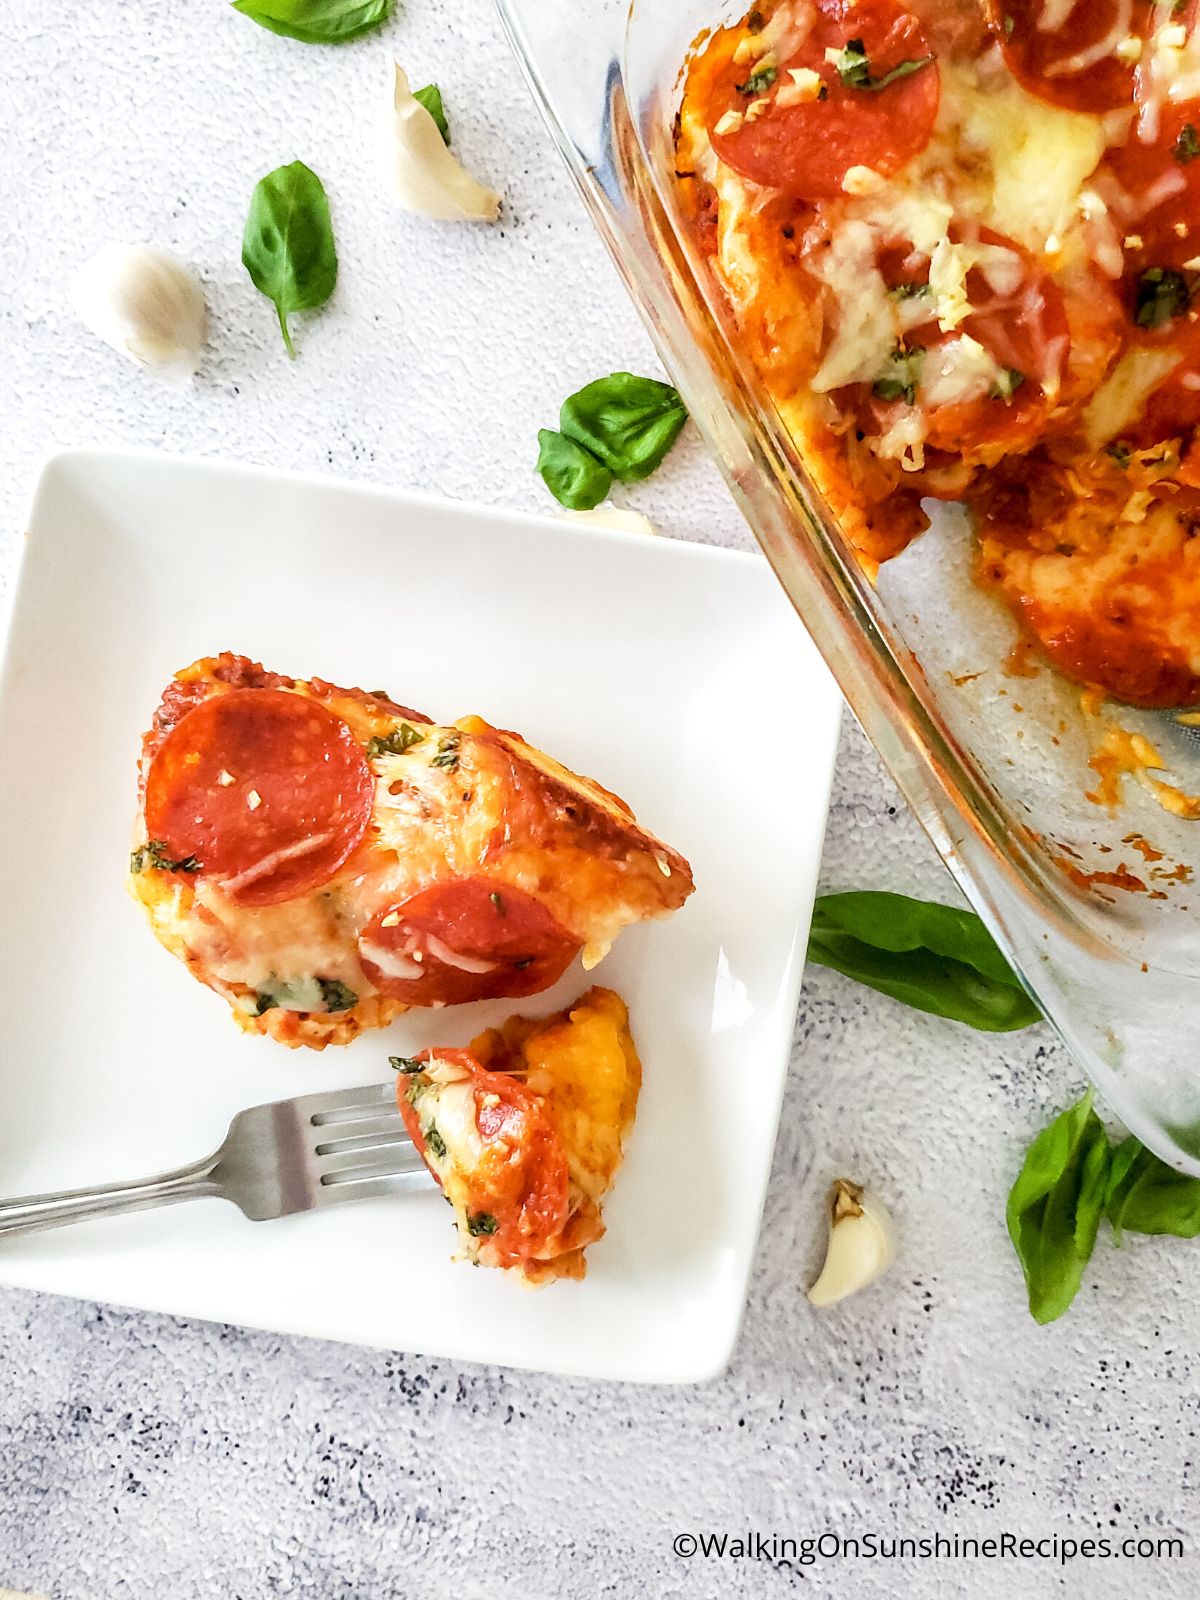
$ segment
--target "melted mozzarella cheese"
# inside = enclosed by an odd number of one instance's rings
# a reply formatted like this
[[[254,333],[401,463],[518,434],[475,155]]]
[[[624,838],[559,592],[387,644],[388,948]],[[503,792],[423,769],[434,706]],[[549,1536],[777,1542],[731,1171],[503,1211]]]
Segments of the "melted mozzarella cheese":
[[[442,1161],[457,1167],[464,1176],[472,1172],[483,1158],[484,1144],[478,1129],[476,1095],[473,1081],[465,1069],[434,1056],[423,1069],[432,1087],[418,1091],[416,1109],[424,1132],[433,1123],[446,1148],[447,1156]]]
[[[797,53],[811,29],[815,16],[815,8],[811,0],[785,0],[776,9],[756,38],[764,54],[769,52],[782,60],[790,59]]]
[[[1084,430],[1089,446],[1096,449],[1116,438],[1136,419],[1150,394],[1179,361],[1178,353],[1168,350],[1134,350],[1126,351],[1105,381],[1093,396],[1083,413]]]
[[[214,884],[198,883],[190,914],[180,919],[180,935],[189,952],[218,983],[243,984],[256,991],[283,985],[295,990],[301,982],[319,976],[344,982],[358,995],[372,989],[356,957],[356,935],[372,914],[370,896],[360,892],[361,886],[352,882],[337,890],[271,906],[247,908],[237,906]]]
[[[1105,130],[1095,117],[1052,106],[1029,94],[1011,77],[981,85],[971,69],[948,65],[943,68],[943,94],[947,124],[938,131],[960,139],[967,150],[978,156],[990,174],[990,195],[986,176],[980,190],[981,219],[1033,251],[1041,252],[1052,235],[1062,239],[1079,223],[1081,191],[1106,150]],[[938,138],[931,147],[932,159],[945,165],[950,160]]]
[[[1139,105],[1137,137],[1144,142],[1151,143],[1158,137],[1163,109],[1169,104],[1176,104],[1200,97],[1200,37],[1181,23],[1169,21],[1155,31],[1143,56],[1135,90]]]
[[[922,182],[912,187],[904,186],[894,179],[883,192],[849,213],[859,221],[868,221],[883,240],[909,239],[919,253],[930,257],[947,237],[954,214],[953,206],[938,193],[934,185]]]
[[[1000,365],[985,347],[969,335],[963,334],[927,352],[922,365],[918,394],[925,405],[935,407],[968,403],[991,394],[1000,385],[1003,375]]]
[[[719,231],[718,252],[723,274],[733,293],[743,299],[752,297],[759,283],[760,271],[751,241],[750,217],[752,201],[747,185],[731,168],[719,165],[714,180],[719,201],[718,222]]]
[[[359,945],[360,952],[386,978],[408,981],[418,979],[422,976],[422,968],[420,964],[402,953],[364,938]]]
[[[876,262],[877,240],[867,223],[851,219],[835,232],[828,250],[818,258],[817,271],[839,302],[839,313],[833,323],[833,338],[810,385],[814,392],[824,393],[852,383],[874,381],[884,369],[897,338],[896,301],[890,294]],[[844,314],[844,302],[853,295],[854,316]]]
[[[533,1036],[526,1047],[526,1059],[533,1074],[543,1075],[547,1084],[547,1105],[565,1146],[572,1181],[596,1202],[610,1186],[621,1161],[624,1135],[631,1120],[640,1084],[640,1072],[631,1045],[627,1050],[617,1014],[597,1007],[573,1009],[570,1020]]]
[[[925,465],[924,444],[927,432],[927,425],[921,413],[914,409],[905,409],[878,438],[876,452],[883,460],[897,460],[904,471],[921,471]]]

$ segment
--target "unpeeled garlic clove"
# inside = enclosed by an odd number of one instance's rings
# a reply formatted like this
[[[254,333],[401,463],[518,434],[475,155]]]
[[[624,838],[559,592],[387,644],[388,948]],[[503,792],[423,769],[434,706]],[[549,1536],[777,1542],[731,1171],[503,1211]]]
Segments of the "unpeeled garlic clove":
[[[206,308],[202,288],[192,269],[169,253],[149,246],[107,244],[76,273],[69,288],[73,307],[86,326],[112,347],[141,366],[180,380],[192,375],[199,366],[206,330]]]
[[[651,521],[641,513],[631,509],[613,506],[603,506],[588,510],[567,510],[560,514],[565,518],[613,530],[642,534],[654,535],[658,532]]]
[[[835,1181],[830,1202],[830,1230],[825,1261],[820,1274],[808,1291],[809,1301],[819,1307],[832,1306],[863,1288],[888,1269],[894,1257],[894,1231],[891,1217],[882,1202],[867,1190],[849,1180],[840,1178]]]
[[[431,114],[413,97],[405,71],[395,62],[390,79],[389,107],[385,124],[383,148],[386,174],[394,196],[405,209],[438,220],[471,221],[496,221],[502,196],[471,178],[447,146]]]

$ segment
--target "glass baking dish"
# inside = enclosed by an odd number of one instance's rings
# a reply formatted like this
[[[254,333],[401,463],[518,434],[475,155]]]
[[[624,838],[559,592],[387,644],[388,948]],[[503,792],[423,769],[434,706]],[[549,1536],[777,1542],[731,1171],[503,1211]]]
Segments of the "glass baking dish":
[[[972,536],[963,511],[942,505],[931,529],[869,581],[852,556],[752,367],[742,356],[720,294],[692,247],[674,195],[672,132],[688,50],[701,31],[745,14],[741,0],[497,0],[500,15],[543,114],[671,374],[767,557],[857,716],[952,872],[1082,1066],[1126,1125],[1167,1160],[1200,1175],[1200,1060],[1189,1030],[1200,1018],[1200,918],[1192,908],[1191,855],[1195,824],[1173,815],[1133,782],[1115,813],[1085,798],[1097,775],[1086,764],[1106,717],[1152,740],[1181,790],[1200,789],[1200,730],[1182,728],[1171,715],[1116,707],[1086,710],[1079,689],[1049,670],[1022,675],[1014,622],[970,580]]]

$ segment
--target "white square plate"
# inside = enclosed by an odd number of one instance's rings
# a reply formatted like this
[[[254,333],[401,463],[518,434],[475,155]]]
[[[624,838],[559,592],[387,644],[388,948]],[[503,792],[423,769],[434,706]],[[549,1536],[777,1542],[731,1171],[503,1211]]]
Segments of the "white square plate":
[[[671,921],[627,931],[594,976],[626,997],[646,1073],[639,1116],[586,1280],[530,1293],[504,1275],[453,1264],[448,1210],[433,1192],[253,1225],[215,1199],[0,1243],[0,1279],[12,1284],[288,1332],[596,1377],[678,1382],[703,1380],[723,1368],[737,1334],[775,1137],[824,826],[841,700],[762,558],[305,477],[142,454],[72,451],[51,460],[37,490],[0,687],[0,1194],[39,1192],[150,1174],[210,1150],[241,1106],[389,1078],[387,1054],[462,1042],[512,1009],[552,1011],[587,987],[577,965],[545,996],[406,1017],[340,1051],[298,1052],[237,1032],[223,1003],[159,948],[124,889],[139,738],[171,673],[197,657],[229,647],[285,672],[375,687],[446,721],[473,711],[511,728],[624,796],[643,821],[691,859],[698,891]]]

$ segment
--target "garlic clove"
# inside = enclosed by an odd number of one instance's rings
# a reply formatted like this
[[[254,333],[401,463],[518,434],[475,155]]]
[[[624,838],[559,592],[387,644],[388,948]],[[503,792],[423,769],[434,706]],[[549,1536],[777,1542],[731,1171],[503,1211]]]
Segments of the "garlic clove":
[[[390,93],[382,146],[387,180],[396,200],[407,210],[438,220],[465,221],[496,221],[502,196],[471,178],[447,146],[431,114],[412,95],[406,73],[395,62],[389,80]]]
[[[864,1288],[888,1268],[894,1258],[894,1230],[891,1217],[882,1202],[867,1190],[849,1180],[840,1178],[834,1183],[830,1206],[830,1230],[825,1261],[820,1274],[808,1291],[809,1302],[820,1307],[831,1306]]]
[[[641,513],[631,509],[607,505],[588,510],[567,510],[560,514],[565,518],[612,530],[648,535],[654,535],[658,532],[651,521]]]
[[[178,381],[190,377],[198,367],[205,339],[207,315],[203,291],[192,269],[171,254],[146,245],[107,244],[73,276],[69,293],[76,313],[92,332],[135,363]]]

